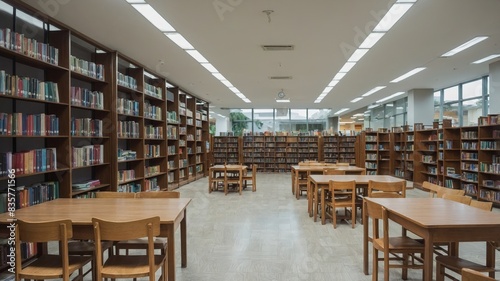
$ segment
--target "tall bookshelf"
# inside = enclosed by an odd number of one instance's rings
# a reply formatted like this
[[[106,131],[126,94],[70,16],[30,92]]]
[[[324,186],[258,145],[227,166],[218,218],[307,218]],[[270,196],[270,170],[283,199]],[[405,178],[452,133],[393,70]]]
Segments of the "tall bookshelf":
[[[195,125],[196,129],[196,133],[195,137],[196,141],[196,151],[195,162],[196,164],[195,169],[196,175],[196,179],[199,179],[203,177],[208,176],[208,171],[207,169],[208,165],[207,152],[207,148],[209,144],[209,122],[208,118],[209,104],[201,99],[196,99]]]
[[[487,116],[479,118],[479,149],[478,154],[479,170],[477,182],[478,182],[478,198],[482,200],[491,201],[495,203],[500,203],[500,119],[498,114],[491,114]],[[466,156],[474,157],[474,154],[464,155]],[[466,179],[470,179],[468,176]]]
[[[287,163],[287,167],[291,169],[292,164],[293,165],[297,165],[299,162],[299,155],[298,150],[299,152],[298,143],[298,137],[296,136],[287,136],[286,139],[286,151]]]
[[[460,128],[461,132],[461,142],[460,146],[461,150],[460,154],[461,164],[460,170],[463,175],[473,174],[478,175],[479,167],[477,160],[472,160],[465,157],[468,155],[477,154],[479,149],[478,142],[478,126],[474,126],[470,127],[464,127]],[[461,181],[461,189],[465,190],[466,195],[474,197],[478,197],[478,180],[472,182],[466,178]]]
[[[249,165],[259,158],[259,156],[255,155],[254,146],[254,136],[248,135],[242,137],[242,158],[241,162],[245,165]]]
[[[185,145],[185,141],[179,139],[179,126],[180,122],[179,109],[179,89],[176,87],[169,87],[167,90],[167,129],[167,167],[168,173],[167,177],[169,190],[179,187],[179,161],[180,157],[179,153]]]
[[[355,147],[357,142],[358,142],[358,137],[356,136],[339,136],[339,155],[338,162],[348,163],[351,165],[355,165],[356,163]]]
[[[408,130],[408,126],[407,126],[403,136],[404,138],[404,160],[405,164],[404,165],[405,169],[404,173],[406,181],[407,180],[413,181],[414,177],[414,131],[412,131]]]
[[[299,136],[297,137],[298,143],[298,157],[299,162],[309,160],[315,160],[315,161],[319,160],[319,145],[318,140],[319,142],[318,136]]]
[[[363,153],[364,157],[364,166],[366,169],[366,175],[377,175],[378,165],[378,153],[377,155],[378,149],[378,133],[374,131],[368,131],[364,132],[362,136],[364,145]]]
[[[437,149],[438,141],[437,129],[424,129],[422,130],[415,130],[415,137],[414,141],[415,145],[414,166],[415,171],[414,174],[414,181],[421,184],[426,181],[437,184],[441,184],[438,178],[438,147]]]
[[[323,146],[323,160],[327,163],[337,163],[339,158],[339,150],[340,152],[339,143],[339,137],[337,136],[324,136],[323,138],[322,136]]]
[[[438,129],[439,133],[438,139],[439,141],[438,145],[439,149],[438,156],[440,174],[442,177],[440,180],[446,188],[461,189],[461,183],[460,177],[461,173],[461,159],[460,155],[461,151],[461,132],[460,128],[454,127],[444,127],[446,128]]]
[[[392,131],[394,145],[393,146],[393,156],[394,162],[393,167],[394,167],[393,171],[393,175],[397,177],[405,179],[405,171],[406,173],[405,164],[405,145],[404,132],[399,128],[393,128],[393,133]]]

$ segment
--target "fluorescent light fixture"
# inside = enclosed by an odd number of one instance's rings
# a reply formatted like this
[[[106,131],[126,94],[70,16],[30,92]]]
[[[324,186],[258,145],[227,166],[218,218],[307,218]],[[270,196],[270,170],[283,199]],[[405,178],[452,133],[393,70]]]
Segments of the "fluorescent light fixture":
[[[218,70],[210,63],[202,63],[200,64],[210,72],[213,73],[218,72]]]
[[[347,122],[339,122],[339,124],[350,124],[354,123],[354,121],[351,121]]]
[[[236,93],[236,97],[237,96],[241,98],[245,98],[246,96],[244,94],[240,93]]]
[[[290,99],[276,99],[276,102],[281,103],[289,103],[290,101]]]
[[[373,104],[367,107],[368,109],[372,109],[377,107],[381,105],[379,104]]]
[[[328,94],[333,88],[334,87],[328,86],[326,87],[325,88],[322,93],[324,93]]]
[[[176,87],[171,84],[167,82],[165,83],[167,88],[173,88]]]
[[[385,88],[387,86],[377,86],[366,93],[362,95],[362,97],[366,97],[371,95],[376,92]]]
[[[413,3],[408,3],[396,2],[389,10],[380,21],[374,29],[373,31],[376,32],[386,32],[391,29],[396,22],[412,7]]]
[[[356,119],[358,117],[355,116],[353,116],[349,118],[353,119]]]
[[[478,64],[494,59],[498,57],[500,57],[500,54],[495,54],[488,56],[479,60],[472,62],[474,64]]]
[[[152,79],[157,79],[157,77],[152,74],[145,71],[144,70],[144,75]]]
[[[338,111],[333,114],[336,115],[337,115],[342,113],[350,109],[348,108],[345,108],[341,109]]]
[[[222,81],[227,80],[223,75],[217,72],[218,73],[212,73],[212,75],[216,77],[218,80]]]
[[[418,1],[416,0],[398,0],[395,2],[400,3],[414,3]]]
[[[368,51],[368,49],[357,49],[351,56],[348,60],[350,62],[356,62],[360,60]]]
[[[405,79],[422,71],[427,68],[423,67],[418,67],[420,68],[416,68],[406,73],[395,79],[390,82],[392,83],[397,83]]]
[[[173,33],[164,33],[166,36],[181,48],[185,50],[191,50],[195,48],[179,33],[175,33],[177,32]]]
[[[350,101],[351,103],[355,103],[363,99],[362,97],[357,97],[359,98],[356,98]]]
[[[393,107],[393,104],[391,103],[386,104],[387,107]]]
[[[232,87],[233,85],[227,80],[221,80],[221,81],[224,85],[228,87]]]
[[[132,6],[148,20],[157,28],[161,31],[164,32],[175,32],[176,30],[157,12],[153,7],[148,4],[132,4]]]
[[[337,73],[333,79],[336,80],[340,80],[347,74],[345,73],[339,73],[341,72]]]
[[[331,81],[328,85],[328,87],[329,87],[333,88],[339,81],[340,80],[335,80],[335,79]]]
[[[442,55],[442,57],[449,57],[454,55],[466,49],[471,47],[480,42],[488,38],[487,36],[478,36],[455,48]]]
[[[251,102],[248,98],[244,98],[243,101],[247,103],[251,103]]]
[[[143,3],[143,4],[147,3],[143,0],[127,0],[128,3],[133,4],[138,4]]]
[[[362,113],[357,113],[359,114],[355,114],[352,116],[357,116],[357,117],[365,115]]]
[[[350,71],[354,66],[357,63],[355,62],[346,62],[343,66],[339,71],[339,73],[343,73],[342,72],[346,73]]]
[[[201,55],[197,50],[186,50],[186,52],[190,55],[197,61],[200,63],[208,63],[208,60]]]
[[[321,99],[319,99],[319,98],[315,100],[314,103],[319,103],[323,100]]]
[[[234,87],[229,87],[229,91],[230,90],[236,94],[239,93],[241,93],[237,88],[233,86]]]
[[[386,33],[380,32],[373,32],[368,35],[359,47],[361,49],[369,49],[373,47],[385,34]]]
[[[406,92],[398,92],[396,93],[395,93],[391,95],[377,101],[375,102],[377,103],[381,103],[385,101],[389,100],[393,98],[401,95],[405,93]]]
[[[226,117],[220,114],[216,114],[219,116],[223,118],[227,118]]]

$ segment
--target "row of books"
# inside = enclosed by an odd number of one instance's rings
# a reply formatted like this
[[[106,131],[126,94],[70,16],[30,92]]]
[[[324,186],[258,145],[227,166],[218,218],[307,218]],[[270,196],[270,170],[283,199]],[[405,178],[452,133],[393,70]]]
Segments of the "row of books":
[[[15,198],[16,209],[24,208],[30,206],[35,205],[52,200],[59,198],[59,182],[55,181],[37,183],[30,186],[18,186],[13,194],[9,197],[7,193],[0,193],[0,213],[7,212],[8,206],[8,202],[9,198]]]
[[[135,170],[131,170],[133,169],[129,170],[119,170],[118,173],[118,178],[117,178],[119,183],[121,182],[125,182],[130,180],[134,180],[135,178]]]
[[[100,185],[101,183],[99,179],[94,179],[86,181],[79,183],[74,183],[72,184],[72,188],[73,192],[78,191],[84,191]]]
[[[472,161],[478,160],[478,153],[472,152],[461,152],[461,159],[464,160],[474,160]]]
[[[171,145],[167,147],[167,149],[168,155],[176,155],[177,151],[177,150],[175,145]]]
[[[163,134],[163,127],[157,127],[150,125],[144,127],[145,131],[144,130],[145,138],[150,139],[163,139],[164,135]]]
[[[160,157],[161,153],[161,146],[159,145],[155,145],[147,144],[143,147],[145,147],[145,157],[147,158]]]
[[[72,147],[72,167],[74,168],[79,167],[83,167],[91,165],[95,165],[104,163],[104,145],[88,145],[81,147]]]
[[[58,65],[59,61],[59,49],[50,45],[25,36],[24,34],[11,31],[12,30],[8,28],[4,28],[0,30],[0,47],[6,48],[18,53],[20,53],[32,58],[47,62],[51,64]]]
[[[461,139],[477,139],[478,137],[478,132],[476,131],[464,131],[462,132],[461,133]]]
[[[122,161],[133,160],[137,158],[137,152],[132,150],[123,150],[125,149],[118,148],[117,159],[117,161]]]
[[[103,120],[87,118],[72,118],[71,121],[71,131],[70,129],[71,136],[75,136],[96,137],[103,137]]]
[[[0,70],[0,95],[4,95],[20,97],[54,102],[59,102],[59,97],[58,84],[54,82],[47,81],[45,82],[35,78],[27,77],[22,77],[15,75],[8,74],[4,70]]]
[[[479,171],[487,173],[491,173],[498,174],[500,175],[500,163],[490,163],[492,164],[486,163],[480,163],[479,166]]]
[[[137,85],[137,80],[130,76],[128,76],[119,72],[118,71],[117,81],[118,85],[126,87],[132,89],[137,90],[138,86]]]
[[[104,81],[104,65],[100,64],[98,64],[81,59],[78,58],[72,55],[70,57],[70,70],[80,74]]]
[[[145,179],[144,184],[144,190],[147,191],[159,191],[160,189],[159,185],[158,184],[158,178],[154,177],[154,178]]]
[[[170,139],[177,139],[177,127],[173,126],[169,126],[171,125],[167,126],[167,138]]]
[[[13,113],[0,113],[0,135],[22,136],[55,136],[59,135],[59,119],[56,115],[43,113],[37,114]]]
[[[464,149],[477,150],[478,147],[477,142],[462,142],[462,147],[460,148]]]
[[[500,141],[481,141],[480,144],[480,148],[484,150],[496,150],[498,146],[497,147],[497,143],[500,143]]]
[[[79,87],[71,87],[71,104],[75,106],[79,106],[86,107],[94,109],[104,109],[104,97],[103,92],[97,91],[92,91],[88,89]]]
[[[478,123],[480,126],[483,125],[491,125],[500,124],[500,119],[498,114],[491,114],[487,116],[482,116],[478,118]]]
[[[12,246],[8,245],[7,239],[2,239],[0,242],[0,266],[3,268],[7,268],[11,265],[7,263],[11,261],[11,248]],[[30,257],[37,255],[38,252],[37,243],[29,242],[23,242],[20,247],[21,253],[19,259],[24,260]],[[5,276],[0,276],[1,280],[6,281],[11,281],[15,280],[15,275],[7,272]]]
[[[141,184],[139,183],[129,183],[127,184],[119,185],[117,189],[117,192],[134,192],[134,193],[142,191],[141,190]]]
[[[167,169],[170,170],[175,169],[177,168],[176,161],[172,160],[169,160],[167,163]]]
[[[145,83],[144,90],[145,94],[147,95],[161,99],[163,99],[162,88],[160,87],[156,87],[156,86]]]
[[[163,120],[162,111],[161,107],[155,106],[147,102],[145,102],[144,105],[144,117],[157,120]]]
[[[160,165],[156,165],[152,166],[147,166],[145,167],[146,177],[154,175],[160,173],[161,171]]]
[[[499,189],[500,191],[500,180],[483,180],[483,186],[490,188],[492,188]]]
[[[57,152],[56,148],[45,148],[41,149],[37,149],[23,152],[6,152],[0,153],[0,175],[5,176],[9,175],[9,171],[14,170],[16,175],[29,174],[54,170],[57,170]]]
[[[117,136],[120,138],[139,138],[140,136],[140,130],[139,123],[134,121],[118,121],[117,132]]]
[[[170,123],[177,123],[175,124],[179,123],[179,118],[178,120],[177,112],[173,111],[167,111],[167,121]]]
[[[138,116],[140,115],[140,111],[139,102],[134,100],[130,100],[123,98],[118,98],[117,101],[117,113],[121,114],[125,114],[129,115]]]

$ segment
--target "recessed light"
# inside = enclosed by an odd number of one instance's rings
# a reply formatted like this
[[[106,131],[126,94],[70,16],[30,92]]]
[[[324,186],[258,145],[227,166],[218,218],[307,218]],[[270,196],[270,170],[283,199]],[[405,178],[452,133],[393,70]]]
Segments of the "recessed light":
[[[453,49],[442,55],[442,57],[449,57],[454,55],[469,48],[482,41],[488,38],[487,36],[479,36],[472,39]]]
[[[157,12],[153,7],[148,4],[143,3],[141,4],[130,4],[158,29],[163,32],[175,32],[176,30]]]
[[[426,69],[425,67],[418,67],[420,68],[416,68],[406,73],[395,79],[390,82],[392,83],[397,83],[405,79],[422,71]]]
[[[355,103],[363,99],[362,97],[357,97],[359,98],[356,98],[350,101],[351,103]]]
[[[401,3],[396,2],[389,10],[380,21],[374,29],[373,31],[378,32],[386,32],[391,29],[398,20],[412,7],[413,3]]]
[[[385,88],[387,86],[377,86],[366,93],[362,95],[362,97],[366,97],[369,96],[374,93],[380,90]]]
[[[194,47],[179,33],[164,33],[166,36],[181,48],[186,50],[189,49],[194,49]]]
[[[368,49],[357,49],[351,56],[348,60],[350,62],[356,62],[360,60],[368,51]]]
[[[474,64],[479,64],[496,58],[500,57],[500,54],[494,54],[489,56],[488,56],[476,61],[472,62]]]

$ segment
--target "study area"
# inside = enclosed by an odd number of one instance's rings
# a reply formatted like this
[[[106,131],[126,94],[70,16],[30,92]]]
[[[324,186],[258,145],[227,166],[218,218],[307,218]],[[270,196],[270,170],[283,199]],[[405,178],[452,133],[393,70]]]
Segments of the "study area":
[[[84,280],[121,279],[185,281],[238,280],[500,280],[500,16],[499,0],[356,0],[348,1],[248,0],[172,1],[138,0],[81,1],[73,0],[0,0],[0,280]]]

